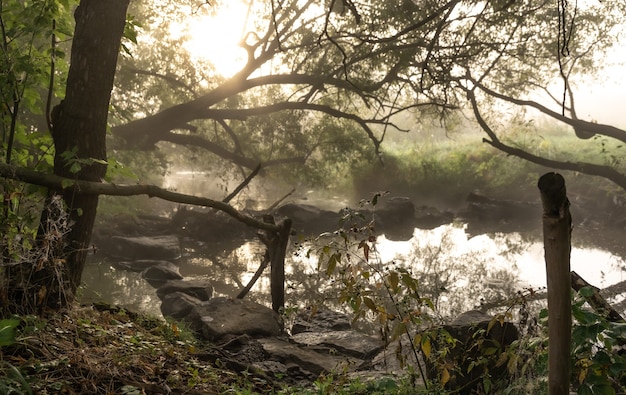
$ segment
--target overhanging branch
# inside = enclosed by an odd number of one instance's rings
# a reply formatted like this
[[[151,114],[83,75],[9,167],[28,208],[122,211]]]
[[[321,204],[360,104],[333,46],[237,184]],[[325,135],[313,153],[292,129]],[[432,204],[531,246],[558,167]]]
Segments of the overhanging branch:
[[[576,130],[607,136],[626,143],[626,131],[623,130],[610,125],[600,124],[586,121],[579,119],[573,119],[555,111],[551,110],[544,106],[534,101],[517,99],[500,93],[490,89],[483,85],[478,83],[474,80],[470,79],[475,85],[478,88],[487,94],[491,96],[513,104],[535,108],[544,114],[559,121],[571,126]]]
[[[276,232],[280,230],[279,226],[258,220],[250,216],[241,213],[233,207],[226,203],[202,197],[188,195],[166,190],[157,186],[144,184],[126,185],[69,179],[51,174],[43,173],[20,167],[0,163],[0,176],[53,189],[62,190],[74,189],[77,193],[97,195],[124,196],[134,196],[145,195],[173,202],[213,208],[229,215],[235,219],[251,227]]]
[[[482,116],[479,110],[477,101],[473,90],[468,90],[467,93],[475,116],[477,121],[483,130],[489,137],[489,139],[485,138],[482,141],[501,151],[539,165],[554,169],[567,170],[579,172],[585,174],[602,177],[610,180],[622,188],[626,190],[626,175],[622,174],[612,167],[585,162],[572,162],[552,160],[538,156],[521,149],[509,146],[501,141],[493,130]]]

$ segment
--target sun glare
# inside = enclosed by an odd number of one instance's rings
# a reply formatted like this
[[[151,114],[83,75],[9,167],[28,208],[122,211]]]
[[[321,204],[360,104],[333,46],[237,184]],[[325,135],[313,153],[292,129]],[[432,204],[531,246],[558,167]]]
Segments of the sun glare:
[[[202,62],[210,62],[219,74],[228,77],[233,75],[243,68],[246,62],[246,51],[238,45],[245,33],[247,9],[247,5],[238,1],[233,1],[221,6],[216,15],[207,15],[190,18],[187,24],[186,31],[189,38],[184,47],[195,61]]]

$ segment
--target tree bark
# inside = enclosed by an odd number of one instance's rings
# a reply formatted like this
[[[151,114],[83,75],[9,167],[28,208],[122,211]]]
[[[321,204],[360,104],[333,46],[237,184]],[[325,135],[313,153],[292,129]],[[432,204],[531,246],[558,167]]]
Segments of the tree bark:
[[[558,173],[547,173],[540,178],[538,183],[543,207],[543,226],[545,255],[547,278],[548,306],[548,337],[549,341],[548,364],[549,395],[569,395],[571,332],[572,321],[570,292],[571,288],[570,267],[571,235],[571,219],[564,178]]]
[[[105,142],[109,105],[129,0],[82,0],[74,13],[76,22],[65,99],[54,109],[52,134],[55,147],[54,174],[68,178],[100,182],[106,172],[106,147]],[[86,194],[75,188],[50,190],[50,196],[60,193],[68,209],[71,227],[66,236],[60,259],[35,268],[28,293],[36,292],[38,308],[47,307],[56,308],[63,307],[73,300],[81,279],[98,203],[98,195]],[[58,213],[47,205],[42,214],[39,232],[40,245],[47,243],[46,232],[50,232]]]
[[[600,294],[600,289],[590,284],[578,274],[574,270],[571,273],[572,288],[576,291],[580,291],[582,288],[587,287],[593,289],[593,293],[590,297],[586,298],[587,301],[594,310],[599,314],[606,316],[607,319],[612,322],[626,322],[619,312],[612,307]]]

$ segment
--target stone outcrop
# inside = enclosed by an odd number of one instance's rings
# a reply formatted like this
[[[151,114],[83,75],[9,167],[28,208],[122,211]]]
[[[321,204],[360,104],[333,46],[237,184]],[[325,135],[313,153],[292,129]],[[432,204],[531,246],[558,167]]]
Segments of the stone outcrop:
[[[141,272],[141,276],[151,285],[156,288],[164,284],[170,280],[179,280],[183,278],[179,271],[179,267],[170,262],[165,261],[153,266],[147,268]]]
[[[116,269],[129,271],[134,272],[142,272],[147,269],[154,266],[161,265],[167,265],[172,263],[164,260],[139,259],[140,260],[122,261],[114,261],[113,265]]]
[[[183,293],[191,296],[201,301],[207,301],[213,296],[213,287],[210,281],[197,279],[183,279],[181,280],[172,280],[168,281],[159,287],[156,292],[158,297],[162,300],[169,294],[177,292]]]
[[[202,301],[188,294],[179,291],[165,295],[162,301],[160,309],[164,317],[170,317],[180,321],[190,314],[193,308],[201,303]]]
[[[450,379],[446,384],[447,389],[460,389],[458,393],[464,395],[470,395],[482,382],[482,377],[484,373],[484,364],[488,368],[492,384],[502,379],[506,380],[508,376],[506,363],[498,365],[498,359],[507,346],[519,338],[519,332],[516,326],[509,322],[493,322],[494,318],[477,310],[473,310],[461,314],[449,324],[442,327],[456,340],[456,345],[447,352],[445,364],[456,368],[451,373]],[[438,380],[438,367],[427,361],[429,379]],[[448,347],[448,344],[433,344],[434,349]],[[478,361],[479,365],[469,366],[477,363]]]
[[[281,335],[283,330],[282,322],[280,316],[269,308],[254,302],[245,299],[215,298],[193,307],[190,312],[184,319],[192,329],[201,334],[205,339],[214,341],[228,335],[247,335],[259,337],[269,337]]]
[[[178,237],[173,235],[165,235],[161,236],[113,236],[110,240],[107,254],[125,260],[175,260],[181,257],[181,250]]]

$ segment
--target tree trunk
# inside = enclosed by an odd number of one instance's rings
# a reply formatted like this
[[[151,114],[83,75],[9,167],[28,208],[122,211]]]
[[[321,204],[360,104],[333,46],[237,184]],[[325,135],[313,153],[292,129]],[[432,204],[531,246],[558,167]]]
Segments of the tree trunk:
[[[82,0],[74,13],[76,24],[65,98],[54,110],[52,118],[53,126],[52,131],[55,148],[54,171],[56,175],[68,178],[100,182],[106,173],[106,149],[105,142],[108,110],[129,0]],[[38,262],[30,262],[33,272],[27,279],[23,296],[28,305],[24,308],[58,308],[66,305],[73,300],[82,276],[98,202],[98,195],[81,193],[76,187],[62,190],[50,190],[48,202],[41,216],[37,249],[57,248],[53,255],[47,254]],[[58,223],[60,218],[59,205],[53,204],[55,195],[61,195],[66,207],[69,227],[58,246],[50,246],[51,238],[62,224]]]

